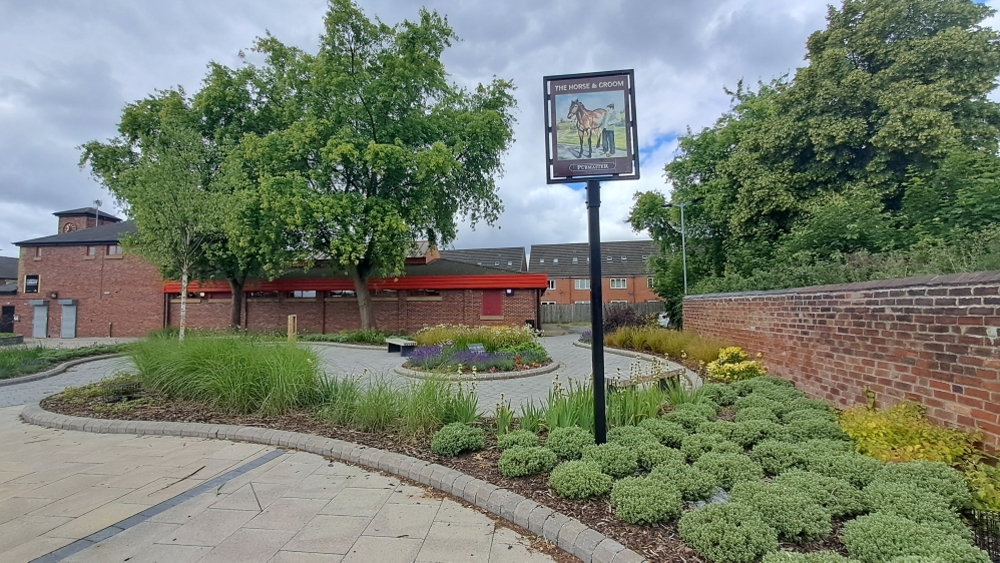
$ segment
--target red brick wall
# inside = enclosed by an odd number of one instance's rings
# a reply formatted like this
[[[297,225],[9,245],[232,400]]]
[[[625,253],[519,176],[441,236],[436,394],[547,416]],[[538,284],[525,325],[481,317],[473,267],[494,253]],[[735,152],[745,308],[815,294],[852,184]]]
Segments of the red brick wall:
[[[935,276],[766,292],[693,296],[684,300],[684,328],[737,344],[754,353],[761,352],[771,373],[794,381],[801,390],[845,407],[865,403],[864,386],[875,392],[879,406],[886,406],[907,398],[928,406],[927,416],[941,423],[983,430],[991,447],[1000,447],[1000,271],[948,276]]]

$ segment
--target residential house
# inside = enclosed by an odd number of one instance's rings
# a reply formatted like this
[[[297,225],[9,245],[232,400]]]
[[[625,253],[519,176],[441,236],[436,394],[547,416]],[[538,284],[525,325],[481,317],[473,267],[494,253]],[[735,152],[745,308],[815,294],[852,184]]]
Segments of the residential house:
[[[607,303],[632,303],[655,302],[660,299],[653,289],[653,279],[649,267],[651,258],[658,251],[652,240],[635,240],[631,241],[603,242],[601,246],[603,301]],[[589,303],[591,299],[590,282],[590,252],[588,243],[553,244],[531,245],[529,273],[545,273],[548,277],[548,286],[542,297],[542,304],[560,304]]]

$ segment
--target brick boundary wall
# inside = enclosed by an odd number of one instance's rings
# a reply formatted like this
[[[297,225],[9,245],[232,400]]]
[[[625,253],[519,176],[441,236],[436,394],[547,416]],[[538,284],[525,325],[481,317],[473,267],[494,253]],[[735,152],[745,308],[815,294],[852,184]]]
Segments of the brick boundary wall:
[[[926,405],[929,419],[949,425],[983,430],[987,445],[1000,450],[1000,271],[942,276],[931,276],[783,290],[689,296],[684,299],[684,328],[737,345],[753,353],[760,352],[771,374],[791,380],[803,391],[845,408],[865,403],[865,386],[875,393],[878,406],[888,406],[906,398]]]

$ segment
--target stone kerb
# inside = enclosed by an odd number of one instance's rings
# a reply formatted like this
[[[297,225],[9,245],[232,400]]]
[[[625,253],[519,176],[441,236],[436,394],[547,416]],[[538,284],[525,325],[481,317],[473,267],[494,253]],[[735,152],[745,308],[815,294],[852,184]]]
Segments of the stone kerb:
[[[499,372],[492,373],[488,372],[477,372],[474,377],[473,374],[462,374],[462,376],[438,372],[417,371],[400,366],[394,369],[396,374],[409,378],[420,379],[442,378],[454,381],[475,381],[516,379],[527,378],[554,372],[564,367],[559,363],[554,361],[549,364],[536,368],[515,371]]]
[[[339,440],[300,433],[253,427],[191,423],[94,419],[59,414],[42,409],[38,403],[25,405],[20,416],[25,422],[44,427],[98,433],[175,436],[248,442],[303,451],[370,468],[406,478],[463,500],[542,537],[586,563],[639,563],[646,561],[640,555],[576,520],[510,491],[458,471],[409,456]]]

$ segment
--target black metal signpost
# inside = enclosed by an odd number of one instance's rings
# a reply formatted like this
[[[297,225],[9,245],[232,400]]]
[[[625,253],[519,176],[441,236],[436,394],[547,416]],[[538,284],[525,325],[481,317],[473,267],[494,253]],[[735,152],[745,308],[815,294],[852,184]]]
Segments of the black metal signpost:
[[[547,183],[573,183],[586,181],[589,233],[593,384],[595,412],[595,438],[598,444],[606,442],[606,386],[604,368],[603,301],[599,218],[601,181],[639,179],[639,169],[635,104],[634,71],[627,70],[543,77],[546,136],[546,169]]]

